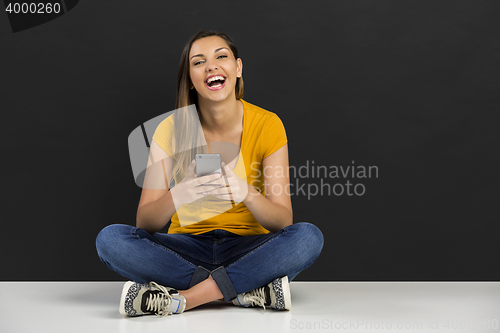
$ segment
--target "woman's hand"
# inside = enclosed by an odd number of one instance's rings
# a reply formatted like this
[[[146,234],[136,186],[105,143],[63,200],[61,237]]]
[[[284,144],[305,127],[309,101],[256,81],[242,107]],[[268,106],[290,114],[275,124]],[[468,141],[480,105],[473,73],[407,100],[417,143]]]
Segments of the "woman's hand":
[[[221,174],[217,173],[200,177],[197,177],[194,171],[196,163],[194,159],[187,169],[185,178],[178,184],[171,189],[172,196],[176,210],[178,210],[183,204],[187,204],[195,201],[207,195],[211,190],[220,188],[220,187],[224,186],[224,182],[221,178]]]
[[[237,203],[243,202],[246,198],[248,194],[248,184],[232,171],[229,166],[225,165],[222,161],[221,166],[224,171],[224,175],[222,179],[224,187],[205,192],[208,194],[211,194],[218,198],[225,200],[231,200]]]

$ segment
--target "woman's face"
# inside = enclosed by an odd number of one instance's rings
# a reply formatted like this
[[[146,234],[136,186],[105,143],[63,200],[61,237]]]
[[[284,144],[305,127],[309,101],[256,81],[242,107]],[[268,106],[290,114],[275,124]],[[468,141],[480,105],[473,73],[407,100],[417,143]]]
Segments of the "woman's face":
[[[233,54],[225,40],[217,36],[210,36],[198,40],[193,43],[189,55],[190,78],[198,94],[198,98],[207,99],[213,101],[222,101],[228,98],[235,98],[235,87],[237,80],[242,74],[242,64],[241,59],[235,59]]]

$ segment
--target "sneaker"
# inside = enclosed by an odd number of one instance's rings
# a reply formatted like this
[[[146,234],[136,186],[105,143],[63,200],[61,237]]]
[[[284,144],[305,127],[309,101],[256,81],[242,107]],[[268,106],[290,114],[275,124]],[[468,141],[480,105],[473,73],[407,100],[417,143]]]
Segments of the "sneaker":
[[[127,281],[124,286],[121,297],[119,312],[125,316],[137,316],[149,314],[155,314],[159,316],[166,316],[175,313],[179,314],[184,311],[186,303],[184,296],[180,295],[177,290],[159,285],[155,282],[151,282],[148,284],[141,284],[131,281]]]
[[[267,285],[239,295],[233,300],[233,304],[246,307],[252,307],[261,306],[265,309],[267,307],[279,310],[291,310],[291,296],[289,284],[287,275],[283,277],[275,279]]]

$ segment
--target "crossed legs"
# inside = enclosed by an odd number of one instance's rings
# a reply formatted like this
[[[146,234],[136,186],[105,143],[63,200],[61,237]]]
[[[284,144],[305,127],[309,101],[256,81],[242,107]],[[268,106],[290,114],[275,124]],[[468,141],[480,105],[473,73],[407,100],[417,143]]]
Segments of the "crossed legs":
[[[139,228],[126,225],[112,225],[105,228],[98,235],[96,245],[99,256],[103,263],[119,274],[140,283],[147,283],[151,281],[177,289],[186,299],[186,310],[222,298],[227,302],[233,300],[237,295],[265,285],[276,278],[287,275],[291,281],[298,273],[312,264],[319,255],[323,244],[322,234],[314,225],[307,223],[298,223],[281,230],[277,234],[262,235],[262,241],[249,243],[248,249],[238,255],[235,260],[231,259],[215,269],[206,260],[212,258],[212,236],[200,235],[158,234],[152,235]],[[234,239],[245,241],[244,237],[240,236]]]

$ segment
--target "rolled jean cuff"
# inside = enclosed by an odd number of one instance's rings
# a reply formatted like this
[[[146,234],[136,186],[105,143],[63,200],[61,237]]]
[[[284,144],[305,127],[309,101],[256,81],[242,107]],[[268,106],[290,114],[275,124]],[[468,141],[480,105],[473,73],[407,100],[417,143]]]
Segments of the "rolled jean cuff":
[[[224,298],[224,302],[229,302],[237,297],[237,293],[231,281],[230,280],[224,267],[221,266],[211,272],[212,278],[216,283]]]
[[[209,277],[211,272],[203,267],[202,266],[198,266],[193,274],[188,288],[190,288],[205,280]]]

